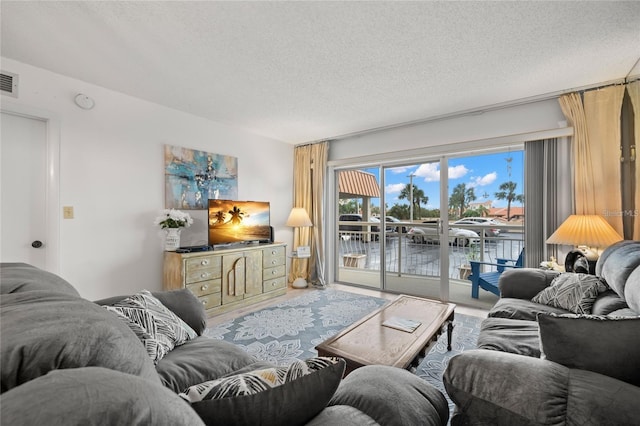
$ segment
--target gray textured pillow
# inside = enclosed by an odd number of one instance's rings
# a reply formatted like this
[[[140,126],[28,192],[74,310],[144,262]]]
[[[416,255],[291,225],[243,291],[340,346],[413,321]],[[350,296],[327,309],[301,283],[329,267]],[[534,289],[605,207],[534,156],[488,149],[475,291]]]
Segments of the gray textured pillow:
[[[608,289],[608,286],[597,277],[593,275],[578,273],[563,273],[554,278],[550,286],[544,289],[531,299],[533,302],[564,309],[577,314],[590,314],[593,305],[598,295]]]
[[[236,426],[271,425],[303,425],[324,409],[337,389],[345,370],[345,360],[338,358],[323,358],[319,357],[296,362],[287,367],[274,367],[236,375],[192,386],[179,395],[186,400],[192,402],[192,406],[207,424],[232,424]]]
[[[548,314],[540,314],[538,318],[540,333],[541,349],[545,358],[568,367],[596,372],[636,385],[640,385],[640,326],[640,317],[633,318],[566,314],[562,315]]]
[[[104,306],[104,308],[118,315],[132,330],[144,345],[150,358],[156,363],[175,347],[197,337],[196,332],[181,319],[167,308],[147,290],[143,291],[120,301],[111,306]]]

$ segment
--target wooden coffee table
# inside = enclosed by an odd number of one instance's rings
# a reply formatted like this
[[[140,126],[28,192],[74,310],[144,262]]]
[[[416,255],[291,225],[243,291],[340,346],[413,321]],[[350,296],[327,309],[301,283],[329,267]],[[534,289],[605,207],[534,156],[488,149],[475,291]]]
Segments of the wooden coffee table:
[[[367,365],[387,365],[407,369],[417,365],[420,359],[437,339],[446,325],[448,342],[448,350],[451,350],[451,344],[455,304],[448,303],[405,295],[401,295],[393,301],[383,306],[317,346],[318,356],[334,356],[344,358],[347,364],[345,375],[357,368]],[[392,317],[413,320],[421,323],[412,333],[381,325]]]

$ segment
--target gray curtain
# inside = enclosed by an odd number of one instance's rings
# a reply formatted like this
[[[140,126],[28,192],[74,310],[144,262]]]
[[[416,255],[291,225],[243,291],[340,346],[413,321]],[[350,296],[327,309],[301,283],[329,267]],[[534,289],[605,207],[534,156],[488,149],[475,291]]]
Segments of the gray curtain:
[[[541,262],[553,256],[562,264],[565,252],[558,252],[556,245],[546,246],[546,240],[569,215],[574,211],[573,204],[570,144],[568,138],[555,138],[525,142],[525,246],[526,250],[525,267],[538,267]]]

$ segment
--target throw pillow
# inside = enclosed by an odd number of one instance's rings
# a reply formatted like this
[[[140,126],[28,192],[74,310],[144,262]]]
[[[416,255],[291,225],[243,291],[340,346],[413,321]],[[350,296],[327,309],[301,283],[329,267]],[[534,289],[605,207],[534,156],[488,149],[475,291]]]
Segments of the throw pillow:
[[[619,317],[566,314],[561,315],[551,314],[540,314],[538,317],[541,346],[544,358],[569,367],[600,373],[639,386],[640,382],[640,317]]]
[[[550,286],[544,289],[531,299],[533,302],[564,309],[577,314],[590,314],[593,305],[599,293],[606,291],[609,287],[598,277],[593,275],[578,273],[562,273],[552,281]]]
[[[110,306],[103,306],[108,310],[118,315],[130,328],[142,342],[148,354],[155,364],[174,348],[197,336],[195,331],[165,306],[146,289],[139,293],[124,299]]]
[[[277,425],[282,424],[299,425],[306,423],[324,409],[337,389],[345,370],[345,361],[339,358],[317,357],[302,361],[297,361],[288,366],[267,368],[210,381],[190,387],[179,395],[190,403],[207,424],[262,425]]]

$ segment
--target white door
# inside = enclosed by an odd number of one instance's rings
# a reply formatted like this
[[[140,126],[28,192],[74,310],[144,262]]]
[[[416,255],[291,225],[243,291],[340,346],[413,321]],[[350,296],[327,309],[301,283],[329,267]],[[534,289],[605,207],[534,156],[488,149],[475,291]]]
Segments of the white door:
[[[0,183],[1,199],[0,210],[1,214],[0,233],[1,240],[0,257],[1,262],[24,262],[45,269],[47,265],[47,222],[46,218],[47,164],[47,125],[45,121],[2,112],[0,118],[1,135],[0,140]]]

